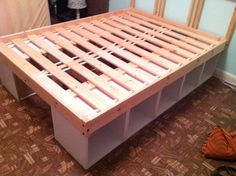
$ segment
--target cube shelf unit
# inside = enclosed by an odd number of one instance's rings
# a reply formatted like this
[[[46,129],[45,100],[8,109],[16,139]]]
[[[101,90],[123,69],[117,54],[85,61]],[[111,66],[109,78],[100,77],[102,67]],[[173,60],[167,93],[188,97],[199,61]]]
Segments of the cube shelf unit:
[[[141,129],[149,123],[156,117],[158,109],[158,105],[160,97],[160,93],[158,93],[154,95],[145,100],[141,103],[132,108],[127,114],[128,114],[128,119],[127,121],[128,123],[127,128],[128,126],[127,133],[127,137],[129,137]]]
[[[216,66],[216,58],[214,57],[177,80],[165,87],[159,92],[153,95],[142,102],[135,106],[106,125],[96,131],[88,137],[83,136],[80,131],[69,124],[67,120],[54,109],[52,107],[52,113],[55,137],[66,149],[84,168],[88,168],[94,164],[114,149],[125,141],[134,134],[151,122],[157,118],[163,113],[196,88],[202,83],[208,79],[205,78],[210,78],[213,74],[213,72],[209,72],[209,70],[205,70]]]
[[[9,36],[2,37],[0,43],[0,57],[3,68],[2,81],[5,87],[18,99],[31,95],[32,91],[26,93],[22,90],[16,90],[21,83],[34,91],[51,106],[55,137],[70,154],[86,169],[90,167],[119,145],[156,118],[212,76],[216,63],[216,55],[223,51],[225,44],[223,39],[180,25],[135,9],[128,9],[100,15],[93,17],[47,27]],[[16,81],[17,76],[21,82]]]

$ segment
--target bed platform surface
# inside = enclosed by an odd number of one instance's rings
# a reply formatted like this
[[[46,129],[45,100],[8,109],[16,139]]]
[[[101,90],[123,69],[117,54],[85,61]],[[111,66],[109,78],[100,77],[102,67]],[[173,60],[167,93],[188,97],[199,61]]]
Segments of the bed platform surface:
[[[134,9],[128,9],[65,23],[24,32],[10,36],[2,37],[0,44],[1,61],[7,66],[23,81],[38,94],[66,119],[68,123],[79,129],[84,136],[89,136],[97,130],[115,119],[146,99],[199,66],[222,51],[225,45],[225,40],[169,21]]]

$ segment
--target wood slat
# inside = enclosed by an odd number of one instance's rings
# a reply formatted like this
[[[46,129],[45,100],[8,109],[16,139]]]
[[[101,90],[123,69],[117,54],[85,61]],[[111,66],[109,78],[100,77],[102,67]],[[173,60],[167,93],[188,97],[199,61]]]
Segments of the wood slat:
[[[137,38],[130,36],[127,34],[126,33],[126,37],[128,37],[128,39],[143,46],[144,47],[151,49],[154,52],[171,60],[177,63],[179,63],[181,64],[185,62],[186,61],[185,58],[182,57],[175,54],[171,53],[170,52],[158,47],[156,47],[150,44],[146,43],[143,41]],[[112,19],[114,19],[119,22],[123,23],[125,25],[130,25],[132,27],[136,27],[141,30],[141,28],[143,28],[145,27],[141,27],[140,29],[140,25],[138,25],[129,21],[127,21],[118,17],[112,17]],[[106,23],[112,24],[110,25],[114,24],[115,26],[114,22],[109,21]],[[143,32],[147,31],[148,29],[148,28],[144,28],[147,30],[143,30]]]
[[[112,43],[107,40],[100,38],[99,36],[92,33],[83,29],[81,29],[77,27],[71,29],[73,30],[73,31],[103,46],[106,47],[113,52],[118,54],[125,58],[125,59],[130,61],[137,65],[146,71],[154,75],[159,77],[160,76],[158,71],[151,65],[147,62],[143,60],[139,57],[131,53],[116,46]],[[130,44],[129,45],[130,47]]]
[[[179,54],[187,51],[187,53],[185,53],[185,56],[190,57],[194,56],[189,54],[191,53],[195,53],[199,54],[203,51],[198,48],[185,43],[185,42],[180,41],[165,35],[164,34],[170,30],[167,30],[152,24],[134,17],[130,16],[123,16],[124,18],[132,21],[146,26],[154,29],[154,31],[147,32],[150,34],[155,36],[159,38],[162,39],[157,41],[161,42],[161,40],[166,41],[173,44],[163,44],[167,49],[172,48],[177,51],[179,50]],[[125,30],[125,28],[130,28],[127,26],[123,26],[125,27],[121,27]],[[185,50],[180,49],[182,48],[185,49]],[[179,48],[180,46],[181,48]]]
[[[120,75],[119,73],[108,67],[104,64],[101,62],[90,56],[89,56],[82,51],[76,47],[69,43],[66,43],[62,40],[56,36],[52,33],[46,32],[48,33],[44,33],[45,36],[52,40],[59,45],[73,54],[81,58],[88,63],[96,68],[97,68],[102,71],[106,71],[103,73],[109,78],[112,73],[116,73],[115,74],[113,77],[112,75],[110,80],[113,79],[113,80],[115,83],[118,78],[120,80],[116,82],[119,84],[119,82],[123,82],[123,84],[119,86],[121,86],[127,83],[127,82],[131,82],[133,87],[131,87],[131,84],[127,84],[130,85],[129,90],[133,90],[133,91],[137,90],[138,85],[137,85],[133,82],[130,80],[123,79],[123,75]],[[125,95],[120,93],[122,92],[113,92],[113,94],[121,94],[120,96],[122,97]],[[111,86],[111,87],[112,88],[116,90],[114,91],[120,91],[116,89],[118,88],[112,87],[111,85],[107,85],[107,86]],[[106,86],[107,83],[104,82],[104,86]],[[103,81],[99,82],[97,83],[100,84],[103,82]],[[101,65],[103,65],[103,69],[101,69]],[[92,82],[91,78],[88,79]],[[116,78],[114,80],[112,77]],[[101,80],[99,79],[98,79],[99,81]],[[126,85],[125,88],[127,87]],[[86,72],[85,74],[87,74]],[[112,95],[114,96],[116,95]]]
[[[107,39],[116,43],[116,40],[118,42],[119,40],[119,43],[116,44],[118,44],[123,46],[125,44],[122,44],[127,42],[125,42],[121,39],[119,39],[119,38],[112,35],[110,33],[100,29],[101,28],[94,27],[96,26],[90,26],[92,25],[86,26],[85,24],[84,28],[88,29],[88,30],[100,35],[101,36]],[[166,74],[168,71],[165,67],[165,69],[161,67],[158,67],[158,70],[156,67],[156,71],[158,71],[158,74],[162,76]],[[150,65],[149,63],[148,65]],[[152,68],[151,66],[150,68]]]
[[[172,69],[176,68],[177,64],[175,64],[175,63],[163,58],[156,54],[152,53],[149,52],[143,49],[133,45],[128,42],[123,42],[118,44],[133,52],[143,57],[144,58],[149,60],[166,69]],[[104,29],[113,33],[117,35],[118,36],[122,37],[123,35],[122,36],[123,32],[118,29],[114,29],[116,28],[103,24],[105,23],[98,22],[94,22],[94,24],[98,26],[100,28]],[[109,40],[113,40],[114,43],[117,39],[118,38],[113,35],[112,34],[107,36]]]
[[[109,40],[114,42],[118,42],[118,44],[127,48],[131,50],[132,51],[138,50],[138,47],[135,47],[129,44],[128,44],[121,39],[115,36],[108,32],[107,32],[108,31],[110,31],[118,35],[118,36],[121,35],[122,37],[122,31],[118,30],[108,26],[104,26],[104,25],[100,23],[101,24],[100,28],[89,25],[91,26],[83,26],[87,29],[93,31],[91,32],[95,32],[105,38]],[[168,60],[161,58],[158,56],[159,57],[155,59],[154,63],[156,63],[160,66],[158,71],[160,71],[160,75],[166,74],[166,73],[168,69],[172,69],[178,66],[172,62],[169,62]],[[102,30],[101,28],[106,28],[106,31]],[[95,23],[98,25],[99,27],[99,23]]]
[[[130,15],[135,16],[146,21],[152,22],[152,23],[160,25],[176,31],[183,34],[191,37],[198,40],[208,44],[210,45],[212,44],[216,45],[219,44],[219,41],[214,40],[211,38],[209,37],[208,39],[206,36],[191,32],[189,29],[189,31],[182,28],[179,28],[167,23],[165,23],[160,20],[154,20],[155,17],[152,17],[148,15],[143,14],[145,13],[139,14],[137,13],[139,12],[129,12]],[[156,17],[157,19],[159,18],[157,17]]]
[[[192,58],[196,55],[188,51],[178,47],[172,44],[170,44],[162,40],[157,39],[148,35],[148,32],[144,33],[141,32],[130,27],[126,25],[123,25],[119,23],[112,21],[113,22],[106,20],[106,23],[114,24],[112,25],[116,27],[116,28],[121,29],[123,30],[146,40],[154,43],[162,47],[171,52],[173,52],[182,56],[186,58]],[[142,21],[136,20],[135,18],[129,17],[130,20],[130,18],[142,24]]]
[[[122,43],[119,38],[118,38],[111,34],[115,33],[118,37],[119,36],[123,37],[122,32],[122,31],[118,29],[120,28],[114,29],[114,27],[109,26],[101,22],[95,21],[93,21],[93,25],[94,24],[98,27],[107,31],[108,31],[112,33],[107,33],[107,36],[106,36],[109,40],[113,40],[114,43],[116,41],[121,42],[119,44],[125,47],[131,51],[141,55],[142,56],[148,59],[164,68],[168,69],[172,69],[176,67],[177,66],[175,63],[168,61],[168,60],[161,57],[157,55],[150,53],[147,52],[147,51],[132,45],[128,44],[124,42]]]
[[[45,57],[39,53],[28,46],[24,41],[17,39],[12,41],[14,42],[13,43],[26,54],[35,61],[43,67],[50,73],[52,74],[59,80],[71,89],[81,98],[87,103],[93,107],[94,108],[98,108],[96,109],[102,110],[106,109],[109,105],[95,94],[86,88],[79,82],[74,78],[67,74],[63,72]],[[38,46],[37,44],[38,39],[31,35],[30,39]],[[58,53],[58,57],[64,57],[63,53]],[[49,51],[52,46],[46,45],[47,47],[47,52]],[[72,60],[67,58],[67,62]],[[51,53],[54,51],[50,51]]]
[[[73,41],[87,49],[88,49],[95,53],[102,58],[118,67],[136,79],[144,83],[146,83],[146,78],[145,78],[136,71],[136,69],[135,69],[125,62],[117,58],[103,50],[102,52],[101,49],[94,45],[90,43],[85,39],[80,37],[74,33],[72,33],[62,29],[63,30],[58,30],[59,33],[65,37]],[[116,80],[117,78],[120,80],[124,80],[122,81],[129,85],[129,89],[134,90],[138,89],[139,86],[138,86],[130,80],[125,79],[122,74],[117,73],[112,69],[104,64],[100,62],[96,63],[98,61],[91,60],[87,60],[87,57],[83,57],[84,60],[102,71],[104,71],[104,73],[108,74],[114,77],[112,78]],[[104,68],[106,69],[101,68],[101,64],[102,65],[107,68]]]
[[[136,22],[140,24],[142,24],[153,29],[154,31],[147,32],[150,33],[148,34],[154,35],[159,38],[163,40],[171,43],[175,45],[185,49],[194,53],[198,53],[199,54],[203,52],[202,50],[189,44],[193,44],[190,42],[188,45],[187,43],[165,35],[165,33],[171,36],[176,37],[175,35],[174,35],[175,33],[165,28],[160,27],[152,24],[148,22],[141,20],[137,18],[131,17],[133,16],[127,16],[125,15],[121,17],[123,17],[128,19],[134,22]],[[125,30],[125,29],[130,27],[126,26],[123,26],[122,28]],[[179,38],[177,37],[179,39],[181,39],[181,37]],[[195,43],[194,41],[193,45]]]
[[[206,48],[210,47],[209,46],[209,45],[194,39],[181,34],[171,30],[171,29],[161,27],[160,25],[155,25],[152,23],[150,23],[140,19],[141,18],[136,18],[138,19],[146,23],[144,24],[158,31],[158,33],[155,31],[151,31],[148,33],[155,33],[157,36],[159,33],[163,34],[168,35],[174,38],[171,39],[177,38],[178,40],[179,38],[179,42],[186,42],[184,43],[189,45],[190,46],[189,47],[193,48],[193,51],[200,52]],[[188,44],[192,44],[190,45]]]
[[[189,36],[179,33],[178,32],[171,29],[172,28],[167,28],[163,26],[157,25],[153,25],[155,24],[153,23],[149,23],[148,21],[149,25],[147,26],[150,26],[150,24],[153,24],[152,26],[153,30],[155,29],[162,33],[165,33],[171,36],[179,39],[192,45],[202,49],[208,48],[211,45],[209,44],[204,43],[206,42],[202,42],[194,38],[191,38],[191,36]],[[139,18],[137,18],[143,21],[145,21]],[[132,16],[135,18],[137,17]]]
[[[68,119],[72,122],[74,126],[83,131],[82,124],[88,121],[88,119],[84,112],[79,109],[77,103],[74,98],[49,78],[44,76],[39,77],[40,70],[36,68],[31,64],[13,51],[4,43],[0,42],[0,53],[6,57],[1,57],[2,61],[9,66],[19,78],[20,78],[28,85],[32,88],[33,87],[36,92],[48,103],[55,108]]]
[[[117,99],[121,99],[126,95],[123,93],[115,87],[109,84],[108,83],[108,82],[101,77],[97,75],[85,67],[73,60],[72,59],[69,63],[68,61],[69,57],[64,56],[64,58],[58,57],[56,58],[73,70],[84,77],[98,88],[108,95],[112,98]],[[62,39],[54,35],[54,34],[50,32],[46,32],[42,34],[47,37],[49,39],[53,41],[61,47],[62,47],[67,50],[73,54],[77,55],[75,56],[80,56],[81,54],[81,52],[69,42],[66,42]],[[37,42],[37,43],[41,48],[46,49],[47,46],[42,42]],[[58,54],[54,56],[56,57]],[[54,52],[56,53],[55,49]]]

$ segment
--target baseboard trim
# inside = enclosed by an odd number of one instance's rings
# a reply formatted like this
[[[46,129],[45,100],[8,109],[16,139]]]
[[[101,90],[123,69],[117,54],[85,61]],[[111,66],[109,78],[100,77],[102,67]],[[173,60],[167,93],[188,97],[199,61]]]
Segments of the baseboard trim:
[[[214,74],[215,77],[219,78],[219,79],[234,85],[236,85],[236,75],[232,74],[228,72],[226,72],[220,69],[216,69],[215,73]]]

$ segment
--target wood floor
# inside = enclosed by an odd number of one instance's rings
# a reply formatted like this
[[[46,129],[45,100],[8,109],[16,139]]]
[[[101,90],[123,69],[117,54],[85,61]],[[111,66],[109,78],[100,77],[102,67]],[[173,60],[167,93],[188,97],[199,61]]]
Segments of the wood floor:
[[[102,160],[86,171],[54,140],[50,109],[39,97],[35,96],[22,102],[16,102],[10,94],[0,85],[0,176],[25,175],[70,176],[143,176],[173,176],[171,175],[202,176],[209,175],[214,168],[224,164],[236,166],[236,163],[229,163],[221,161],[217,161],[204,158],[200,151],[201,146],[211,128],[218,124],[228,130],[236,130],[236,93],[215,78],[211,79],[176,105],[171,109],[146,127],[112,152]]]

